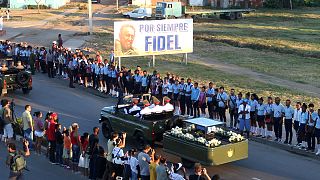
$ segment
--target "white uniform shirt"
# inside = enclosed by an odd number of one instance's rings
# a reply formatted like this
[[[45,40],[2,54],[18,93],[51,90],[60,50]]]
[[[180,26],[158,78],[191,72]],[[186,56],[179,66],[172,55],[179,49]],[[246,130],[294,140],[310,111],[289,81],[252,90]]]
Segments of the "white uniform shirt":
[[[290,105],[289,107],[285,106],[284,109],[285,119],[292,119],[294,114],[294,110]]]
[[[320,118],[319,113],[317,117],[316,116],[314,120],[316,121],[315,127],[318,129],[320,129]]]
[[[130,165],[131,171],[136,172],[134,173],[138,174],[137,166],[139,163],[137,158],[135,157],[131,157],[130,159],[130,163],[129,161]]]
[[[150,107],[147,107],[143,108],[140,112],[141,115],[148,115],[152,113],[152,109]]]
[[[301,114],[301,109],[295,109],[294,112],[293,120],[296,121],[298,121],[299,123]]]
[[[244,105],[242,103],[239,107],[238,111],[239,115],[239,118],[243,119],[244,118],[242,114],[239,113],[242,111],[248,111],[247,115],[246,113],[245,115],[245,119],[250,119],[250,113],[249,113],[251,109],[250,105],[247,104],[245,108],[244,109]]]
[[[152,112],[157,113],[161,113],[163,111],[163,107],[159,105],[156,105],[152,108]]]
[[[129,109],[129,113],[136,111],[138,111],[142,109],[136,105],[133,105],[133,107]]]
[[[174,106],[172,104],[168,103],[163,106],[163,110],[168,112],[169,111],[173,111],[174,110]]]
[[[306,124],[309,119],[309,112],[307,111],[305,112],[301,112],[300,118],[299,122],[301,123],[299,124]]]
[[[278,106],[275,102],[272,107],[272,111],[274,112],[274,116],[273,117],[277,118],[281,118],[283,113],[284,113],[284,106],[280,103]]]

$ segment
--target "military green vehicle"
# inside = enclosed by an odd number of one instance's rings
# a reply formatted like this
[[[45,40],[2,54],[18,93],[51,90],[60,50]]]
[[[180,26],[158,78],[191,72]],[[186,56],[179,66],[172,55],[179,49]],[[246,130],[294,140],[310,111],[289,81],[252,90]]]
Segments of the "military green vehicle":
[[[99,121],[101,123],[103,135],[109,139],[112,132],[126,132],[128,137],[133,137],[136,145],[141,147],[142,145],[147,143],[153,145],[157,142],[162,141],[163,137],[163,133],[171,128],[182,124],[183,116],[174,116],[173,112],[169,112],[153,113],[149,115],[145,115],[142,117],[135,117],[134,115],[126,113],[129,108],[131,108],[133,96],[127,96],[123,98],[122,102],[114,106],[104,107],[101,112],[101,117]],[[150,94],[145,94],[139,97],[142,99],[149,99],[151,98]],[[138,106],[143,106],[143,104],[139,102]]]
[[[183,120],[183,128],[176,127],[165,133],[163,139],[163,144],[164,152],[176,155],[180,157],[184,167],[191,168],[195,162],[199,162],[204,165],[209,166],[219,165],[239,160],[244,159],[248,157],[248,140],[241,135],[224,128],[222,122],[215,120],[204,118],[194,118],[194,119]]]
[[[14,91],[21,88],[24,94],[29,94],[30,90],[32,90],[32,77],[31,72],[25,69],[24,68],[20,63],[16,66],[13,65],[12,59],[1,59],[2,66],[0,70],[0,84],[1,92],[0,90],[1,96],[2,96],[8,93],[8,90]]]

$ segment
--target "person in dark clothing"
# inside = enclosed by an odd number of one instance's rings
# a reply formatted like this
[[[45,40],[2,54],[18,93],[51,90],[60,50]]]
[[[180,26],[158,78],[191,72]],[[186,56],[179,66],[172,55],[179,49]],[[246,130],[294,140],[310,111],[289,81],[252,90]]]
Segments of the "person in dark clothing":
[[[107,179],[104,177],[104,173],[106,169],[107,160],[105,156],[105,152],[103,148],[104,147],[98,146],[98,155],[95,161],[95,167],[94,171],[95,169],[96,179],[98,180]]]
[[[96,179],[96,177],[97,177],[95,172],[96,166],[95,166],[98,154],[99,154],[98,150],[99,136],[98,138],[99,133],[99,129],[98,127],[94,127],[93,130],[93,135],[92,133],[89,137],[89,144],[87,153],[89,154],[89,160],[90,158],[89,165],[89,179]]]
[[[117,80],[117,90],[119,94],[118,95],[118,103],[122,103],[120,102],[123,98],[124,91],[125,89],[125,85],[124,81],[123,72],[120,72],[118,77]]]
[[[61,124],[57,124],[55,125],[56,129],[55,133],[56,143],[56,163],[61,164],[62,166],[63,162],[62,160],[63,148],[63,136],[61,132]]]

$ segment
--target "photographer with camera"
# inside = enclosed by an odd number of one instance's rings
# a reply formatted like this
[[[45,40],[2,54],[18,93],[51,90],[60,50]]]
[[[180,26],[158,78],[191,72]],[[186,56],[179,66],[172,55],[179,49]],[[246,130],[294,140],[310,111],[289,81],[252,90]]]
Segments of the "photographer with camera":
[[[201,164],[200,163],[196,163],[194,169],[194,174],[189,176],[189,180],[211,180],[211,179],[207,173],[207,172],[206,168],[202,168]]]
[[[22,180],[23,178],[23,170],[27,169],[26,168],[26,162],[25,157],[26,157],[30,156],[30,152],[28,146],[29,146],[29,142],[28,141],[24,139],[23,142],[23,146],[24,152],[20,151],[17,150],[15,143],[8,143],[7,150],[8,148],[8,153],[9,153],[6,160],[6,165],[10,168],[9,179]]]
[[[5,142],[8,143],[10,143],[12,141],[13,135],[13,129],[12,125],[14,122],[12,110],[10,108],[10,103],[7,99],[3,99],[1,102],[2,108],[0,112],[1,114],[1,116],[4,133],[3,137]]]
[[[106,177],[110,178],[114,176],[115,172],[115,170],[113,164],[113,158],[112,154],[113,150],[116,146],[119,148],[124,148],[126,143],[126,133],[120,133],[114,132],[111,134],[111,138],[108,140],[107,145],[107,161],[108,161],[106,170],[105,174],[105,178]],[[121,139],[121,141],[117,146],[117,139]]]
[[[150,178],[150,173],[149,166],[152,161],[153,163],[155,152],[155,150],[151,148],[151,146],[146,144],[143,150],[143,151],[138,154],[138,158],[140,170],[141,179],[144,180],[149,180]]]

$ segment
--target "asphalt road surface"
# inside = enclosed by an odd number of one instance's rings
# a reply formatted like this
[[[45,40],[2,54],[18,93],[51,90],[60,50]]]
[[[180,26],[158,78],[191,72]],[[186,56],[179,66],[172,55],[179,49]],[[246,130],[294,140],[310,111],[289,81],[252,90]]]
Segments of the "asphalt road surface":
[[[63,126],[70,126],[74,121],[79,123],[81,132],[91,132],[94,126],[99,126],[98,120],[101,108],[105,106],[114,105],[115,99],[111,98],[101,98],[79,89],[72,89],[68,88],[66,80],[50,79],[46,76],[42,74],[38,74],[34,76],[33,85],[33,89],[29,95],[23,95],[21,91],[17,90],[14,94],[10,94],[7,98],[14,98],[16,105],[16,114],[19,118],[26,104],[32,105],[33,111],[38,110],[45,112],[51,110],[59,113],[59,119]],[[316,160],[291,153],[261,144],[253,142],[249,142],[249,158],[247,159],[227,164],[213,167],[208,167],[208,171],[210,175],[219,174],[222,179],[242,180],[251,179],[255,180],[262,179],[295,179],[299,180],[308,179],[319,179],[320,175],[320,162]],[[28,166],[31,171],[26,173],[25,179],[30,180],[44,179],[48,180],[53,179],[82,179],[81,176],[73,174],[71,172],[50,164],[46,158],[32,154],[28,161]],[[0,179],[7,179],[8,171],[4,164],[6,150],[2,142],[0,145],[0,169]],[[165,154],[171,162],[179,162],[179,158],[173,155]],[[107,141],[100,134],[100,141],[104,147]],[[163,154],[161,149],[155,149],[158,153]],[[129,142],[128,146],[131,146]]]

